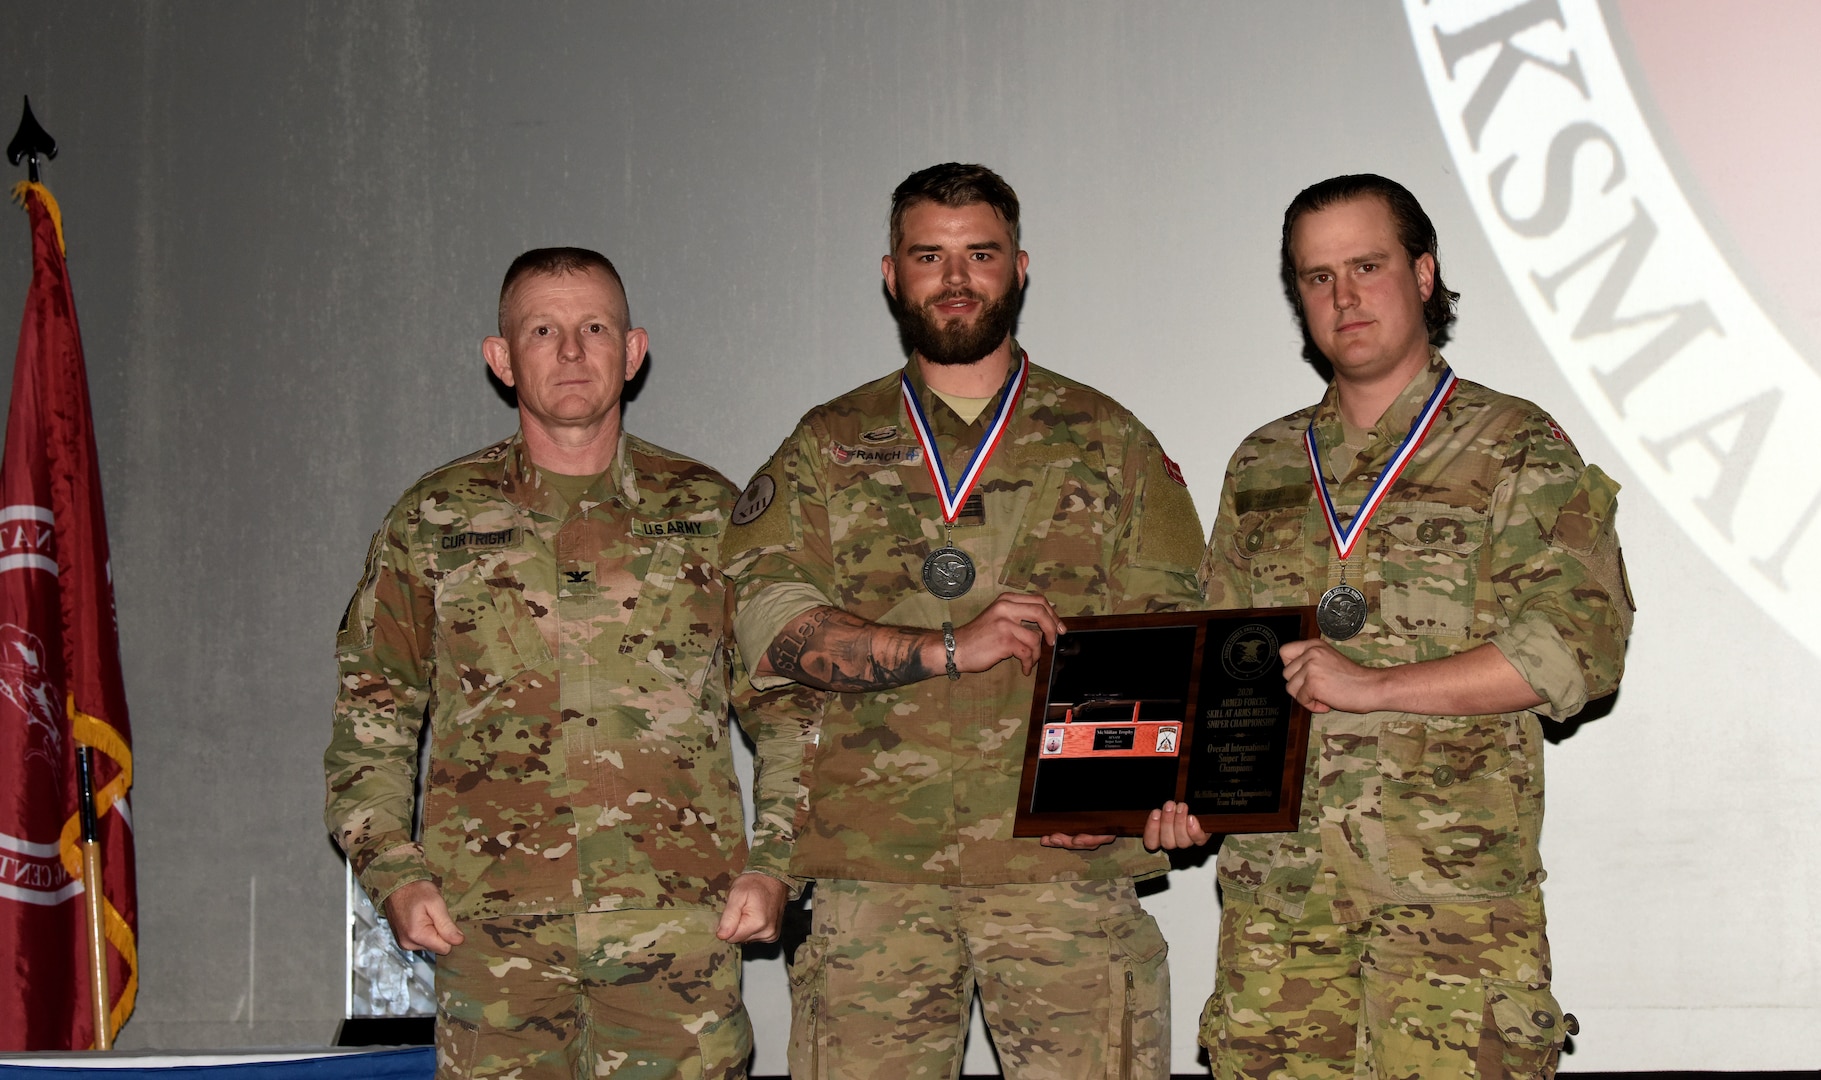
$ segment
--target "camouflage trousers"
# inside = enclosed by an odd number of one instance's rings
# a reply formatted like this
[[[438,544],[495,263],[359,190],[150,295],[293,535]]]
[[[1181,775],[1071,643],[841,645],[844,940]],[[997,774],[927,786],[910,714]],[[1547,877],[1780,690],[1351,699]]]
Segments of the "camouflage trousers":
[[[458,923],[466,940],[436,963],[438,1078],[610,1078],[622,1080],[745,1078],[752,1045],[752,1029],[740,997],[740,950],[713,937],[717,913],[700,907],[469,920]]]
[[[1221,1080],[1236,1078],[1550,1078],[1573,1017],[1564,1017],[1549,988],[1550,966],[1540,893],[1477,902],[1390,905],[1374,909],[1362,923],[1337,924],[1327,920],[1325,903],[1320,916],[1295,919],[1229,895],[1223,906],[1216,987],[1201,1017],[1200,1040],[1210,1053],[1212,1073]]]
[[[951,1078],[959,1076],[974,996],[977,992],[1005,1075],[1013,1080],[1167,1080],[1169,1073],[1169,985],[1165,943],[1154,920],[1140,907],[1129,880],[972,887],[819,880],[814,889],[812,932],[799,948],[790,970],[793,1013],[789,1057],[793,1080]]]

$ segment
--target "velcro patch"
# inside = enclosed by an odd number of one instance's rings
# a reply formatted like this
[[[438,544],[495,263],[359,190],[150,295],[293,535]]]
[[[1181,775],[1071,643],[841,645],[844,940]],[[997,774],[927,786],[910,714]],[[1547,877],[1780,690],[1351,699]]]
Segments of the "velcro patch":
[[[1303,484],[1265,489],[1241,490],[1235,493],[1236,512],[1242,514],[1251,512],[1307,506],[1314,496],[1313,484]]]

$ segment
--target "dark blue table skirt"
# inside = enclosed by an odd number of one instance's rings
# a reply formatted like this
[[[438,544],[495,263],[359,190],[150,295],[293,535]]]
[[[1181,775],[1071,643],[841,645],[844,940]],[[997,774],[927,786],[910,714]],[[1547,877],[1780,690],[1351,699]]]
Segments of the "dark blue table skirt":
[[[176,1080],[183,1077],[198,1080],[431,1080],[435,1071],[435,1053],[433,1047],[412,1047],[359,1053],[338,1053],[316,1058],[236,1064],[103,1068],[81,1063],[81,1059],[72,1055],[69,1066],[55,1064],[49,1059],[42,1065],[0,1064],[0,1080]]]

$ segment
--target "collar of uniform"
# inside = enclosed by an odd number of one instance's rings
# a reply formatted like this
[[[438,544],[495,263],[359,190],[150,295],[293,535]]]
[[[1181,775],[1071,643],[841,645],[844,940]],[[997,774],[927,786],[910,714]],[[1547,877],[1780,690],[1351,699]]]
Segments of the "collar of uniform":
[[[515,434],[509,444],[502,484],[502,495],[521,509],[559,520],[568,516],[573,508],[548,484],[526,450],[522,434]],[[612,501],[629,508],[638,505],[639,497],[636,472],[627,460],[627,432],[622,427],[614,457],[602,477],[596,481],[582,497],[583,501],[593,503]]]
[[[904,370],[929,422],[933,434],[957,435],[983,429],[995,416],[1007,385],[1002,385],[972,424],[963,422],[950,406],[930,389],[924,377],[921,365],[913,352]],[[1024,353],[1014,340],[1011,345],[1013,358],[1024,359]],[[1010,379],[1011,369],[1007,370],[1007,383]]]
[[[1363,460],[1376,461],[1401,442],[1426,403],[1447,364],[1439,350],[1431,345],[1427,366],[1418,372],[1388,407],[1371,430],[1371,440],[1360,456]],[[1343,424],[1338,404],[1338,384],[1331,382],[1313,417],[1318,447],[1328,450],[1343,440]]]

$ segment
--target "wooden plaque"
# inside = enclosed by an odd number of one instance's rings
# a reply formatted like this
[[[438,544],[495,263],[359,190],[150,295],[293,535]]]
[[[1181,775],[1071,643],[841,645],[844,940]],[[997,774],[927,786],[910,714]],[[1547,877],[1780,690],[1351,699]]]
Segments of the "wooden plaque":
[[[1167,801],[1186,802],[1209,834],[1295,831],[1300,806],[1309,733],[1309,712],[1288,694],[1277,649],[1284,643],[1318,637],[1313,606],[1070,618],[1062,621],[1067,631],[1040,656],[1013,835],[1038,836],[1061,832],[1140,836],[1150,812]]]

